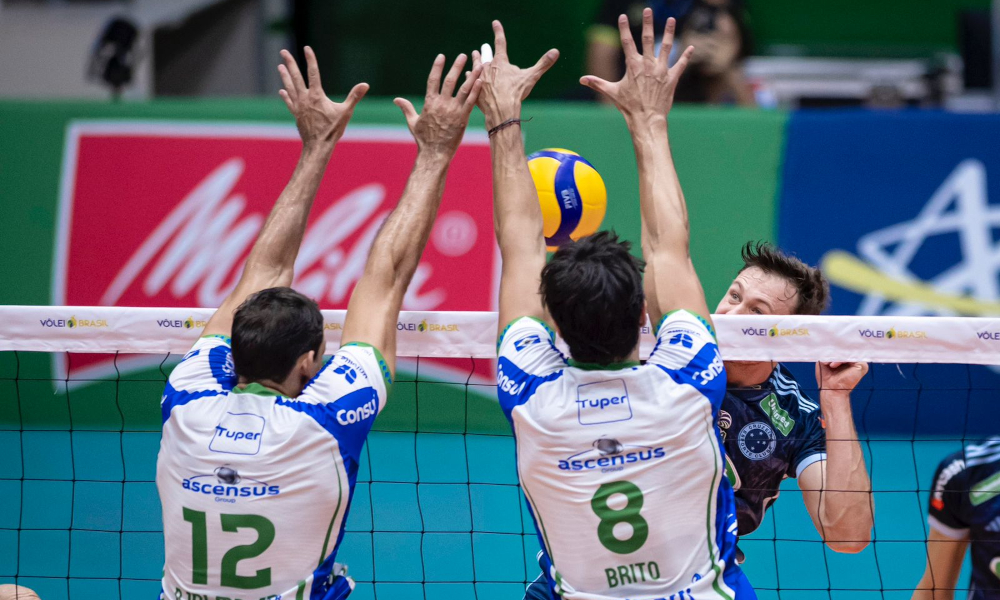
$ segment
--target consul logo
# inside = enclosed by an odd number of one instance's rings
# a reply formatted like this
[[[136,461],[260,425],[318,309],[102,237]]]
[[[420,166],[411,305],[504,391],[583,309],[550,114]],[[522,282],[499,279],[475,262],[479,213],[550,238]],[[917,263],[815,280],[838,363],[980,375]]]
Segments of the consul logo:
[[[857,314],[905,316],[928,315],[1000,315],[1000,266],[994,258],[1000,249],[994,234],[1000,220],[1000,206],[988,203],[985,166],[979,160],[969,159],[960,163],[939,187],[916,217],[864,235],[857,242],[857,256],[838,250],[824,254],[821,263],[822,269],[832,283],[864,296]],[[940,249],[923,248],[929,241],[950,234],[957,234],[959,255],[958,261],[932,278],[922,279],[914,275],[913,264],[919,253],[939,253]],[[886,332],[882,335],[888,339],[891,333]]]

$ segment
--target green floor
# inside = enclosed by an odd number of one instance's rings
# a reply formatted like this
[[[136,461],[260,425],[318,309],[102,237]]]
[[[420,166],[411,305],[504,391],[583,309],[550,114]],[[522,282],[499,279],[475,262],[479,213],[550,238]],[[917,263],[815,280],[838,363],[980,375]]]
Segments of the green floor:
[[[10,355],[0,355],[0,583],[17,582],[37,590],[43,599],[102,600],[155,598],[163,559],[159,505],[153,480],[159,436],[158,396],[163,384],[158,371],[134,373],[112,382],[72,388],[68,398],[47,379],[29,380],[42,365],[38,356],[21,355],[15,362]],[[455,376],[453,383],[399,383],[368,442],[340,556],[359,584],[352,599],[520,599],[525,582],[536,578],[537,540],[516,486],[513,444],[498,408],[465,383],[466,377]],[[782,495],[759,530],[740,543],[747,556],[746,571],[762,598],[908,598],[924,567],[925,493],[939,458],[959,447],[957,442],[879,441],[867,445],[875,490],[877,542],[858,556],[837,555],[824,549],[807,515],[793,481],[786,481]]]

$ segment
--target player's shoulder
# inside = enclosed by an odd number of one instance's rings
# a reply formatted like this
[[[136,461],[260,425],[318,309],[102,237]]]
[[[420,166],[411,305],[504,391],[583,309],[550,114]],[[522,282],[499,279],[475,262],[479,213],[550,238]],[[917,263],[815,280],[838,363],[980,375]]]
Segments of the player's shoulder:
[[[378,349],[368,344],[353,342],[342,345],[332,356],[328,357],[322,367],[304,387],[297,400],[319,404],[338,402],[347,398],[363,398],[366,403],[372,396],[384,401],[391,389],[392,379],[387,363]]]
[[[524,316],[511,320],[505,327],[498,337],[497,344],[498,354],[503,354],[506,348],[513,347],[513,351],[520,352],[530,346],[543,344],[547,342],[554,344],[556,336],[554,330],[542,320],[534,317]]]
[[[538,378],[553,378],[566,369],[569,361],[555,345],[555,332],[544,321],[531,317],[521,317],[510,322],[498,338],[498,383],[505,376],[508,381]]]
[[[962,450],[946,457],[939,466],[939,471],[943,476],[949,468],[955,470],[960,470],[963,477],[963,488],[968,489],[971,503],[976,506],[994,498],[1000,494],[1000,438],[990,438],[973,444],[969,444]]]
[[[712,342],[715,342],[716,334],[714,328],[710,322],[699,314],[686,309],[679,309],[664,314],[656,324],[653,331],[657,338],[662,338],[667,336],[672,337],[686,334],[700,337],[709,336]]]
[[[192,389],[209,389],[220,391],[232,389],[236,382],[236,376],[231,348],[231,342],[228,337],[219,335],[210,335],[199,338],[177,366],[173,369],[168,380],[168,391],[188,391]]]
[[[768,381],[769,385],[773,390],[777,402],[784,410],[804,414],[813,413],[819,411],[819,403],[815,400],[803,389],[790,371],[783,365],[779,364],[773,371]]]
[[[945,456],[940,460],[934,473],[933,489],[939,493],[946,490],[957,491],[968,491],[970,500],[975,505],[995,497],[1000,490],[1000,438],[990,438],[977,442],[968,444],[964,447]]]

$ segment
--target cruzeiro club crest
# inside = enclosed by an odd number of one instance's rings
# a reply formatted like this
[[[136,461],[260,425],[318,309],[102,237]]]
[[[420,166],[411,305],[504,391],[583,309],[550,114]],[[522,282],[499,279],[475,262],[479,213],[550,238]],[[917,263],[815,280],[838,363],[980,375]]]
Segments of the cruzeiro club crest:
[[[755,461],[763,460],[769,457],[774,452],[776,445],[776,435],[770,426],[764,422],[754,421],[744,426],[740,431],[738,437],[738,445],[742,453],[748,458]]]
[[[987,195],[986,168],[980,160],[968,159],[958,164],[915,218],[863,235],[857,242],[858,257],[838,249],[822,256],[821,267],[832,283],[864,296],[856,314],[906,316],[933,315],[1000,315],[1000,267],[995,258],[999,246],[994,240],[994,228],[1000,226],[1000,206],[989,205]],[[933,246],[925,248],[934,237],[957,234],[961,254],[958,262],[929,278],[921,279],[915,272],[914,263],[920,252],[935,252]]]

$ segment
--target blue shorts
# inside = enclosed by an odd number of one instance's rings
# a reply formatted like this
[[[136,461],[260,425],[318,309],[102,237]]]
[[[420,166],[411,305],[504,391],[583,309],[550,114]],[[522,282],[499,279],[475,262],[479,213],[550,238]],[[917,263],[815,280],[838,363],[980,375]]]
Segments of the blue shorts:
[[[522,600],[552,600],[549,589],[548,582],[541,572],[534,581],[528,585]]]
[[[724,578],[726,582],[735,592],[734,600],[757,600],[756,593],[742,569],[737,568],[733,569],[728,569]],[[550,595],[549,585],[543,574],[539,574],[538,578],[528,585],[522,600],[559,600]]]

